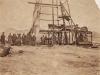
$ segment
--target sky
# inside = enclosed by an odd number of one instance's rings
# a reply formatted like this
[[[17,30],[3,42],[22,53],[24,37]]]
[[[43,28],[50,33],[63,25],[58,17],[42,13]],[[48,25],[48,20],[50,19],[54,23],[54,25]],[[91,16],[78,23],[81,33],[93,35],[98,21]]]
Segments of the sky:
[[[33,0],[0,0],[0,32],[4,31],[8,29],[14,28],[15,29],[21,29],[19,30],[23,29],[22,30],[26,29],[30,29],[32,25],[33,21],[33,16],[32,16],[34,8],[34,5],[31,5],[26,2],[32,1],[33,2],[35,1]],[[99,32],[100,30],[99,31],[100,27],[100,11],[96,4],[100,5],[100,0],[96,0],[96,3],[95,0],[70,0],[70,4],[71,12],[72,17],[76,24],[79,24],[81,26],[88,26],[90,30],[91,30]],[[45,29],[44,23],[42,23],[42,27],[44,27]],[[43,1],[47,1],[47,2],[49,1],[45,0]]]
[[[100,0],[95,0],[97,5],[98,5],[99,10],[100,8]]]
[[[0,0],[0,28],[3,28],[0,30],[4,30],[8,28],[13,28],[22,29],[26,29],[30,27],[31,27],[32,23],[32,17],[33,7],[34,9],[33,5],[29,5],[27,2],[29,1],[27,0]]]

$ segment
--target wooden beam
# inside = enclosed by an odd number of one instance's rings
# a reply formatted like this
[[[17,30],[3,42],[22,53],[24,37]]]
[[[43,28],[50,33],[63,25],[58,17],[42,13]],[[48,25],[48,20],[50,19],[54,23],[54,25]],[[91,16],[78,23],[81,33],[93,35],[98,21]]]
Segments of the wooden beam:
[[[40,3],[31,2],[27,2],[30,4],[35,4],[39,5],[37,4],[41,5],[52,6],[59,6],[61,5],[52,4],[54,5],[50,4]]]
[[[41,19],[39,20],[46,21],[51,21],[53,20]],[[57,21],[59,20],[55,20],[53,21]]]
[[[49,13],[39,13],[41,14],[48,15],[53,15]],[[56,15],[58,14],[53,14],[55,15]]]

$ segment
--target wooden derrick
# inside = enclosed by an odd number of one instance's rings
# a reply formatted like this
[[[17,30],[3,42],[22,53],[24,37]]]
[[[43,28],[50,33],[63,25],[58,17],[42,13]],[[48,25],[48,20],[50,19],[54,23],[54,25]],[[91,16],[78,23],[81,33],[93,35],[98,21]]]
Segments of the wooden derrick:
[[[38,11],[36,11],[38,20],[43,21],[48,21],[52,24],[46,24],[48,25],[48,29],[46,30],[39,30],[39,34],[37,35],[42,34],[42,36],[46,36],[47,38],[48,44],[52,42],[53,46],[55,44],[61,44],[59,45],[63,44],[67,45],[70,44],[68,45],[74,44],[78,45],[80,44],[84,45],[82,44],[92,44],[92,32],[87,29],[89,28],[85,27],[80,27],[76,24],[74,22],[71,16],[70,11],[69,4],[67,1],[67,7],[68,7],[67,11],[64,5],[61,1],[58,3],[58,0],[56,2],[57,3],[54,3],[55,1],[52,0],[52,3],[50,4],[46,4],[42,2],[44,1],[40,0],[42,1],[37,1],[36,3],[32,2],[29,2],[29,4],[35,4],[35,7],[36,5],[38,9],[34,9]],[[41,11],[43,7],[47,7],[52,9],[51,14],[50,12],[48,13]],[[51,20],[49,19],[50,20],[45,19],[41,19],[40,15],[41,16],[42,15],[51,15],[52,19]],[[32,34],[33,32],[35,27],[34,27],[36,22],[36,18],[33,22],[33,26],[30,31]],[[59,10],[60,7],[60,11]],[[56,15],[55,13],[56,11]],[[58,13],[60,12],[60,14]],[[56,9],[58,10],[55,10]]]

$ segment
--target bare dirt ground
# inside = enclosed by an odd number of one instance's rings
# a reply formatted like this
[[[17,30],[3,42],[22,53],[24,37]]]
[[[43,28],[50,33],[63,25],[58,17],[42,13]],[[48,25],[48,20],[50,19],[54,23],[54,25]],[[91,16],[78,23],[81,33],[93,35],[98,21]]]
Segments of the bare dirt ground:
[[[13,47],[13,54],[6,57],[0,58],[0,75],[100,75],[100,53],[99,55],[100,49],[89,49],[73,46],[56,46],[52,47],[42,46],[37,47],[39,46],[34,47],[30,46],[24,46],[20,47]],[[23,50],[25,52],[21,53],[18,53],[19,50]]]

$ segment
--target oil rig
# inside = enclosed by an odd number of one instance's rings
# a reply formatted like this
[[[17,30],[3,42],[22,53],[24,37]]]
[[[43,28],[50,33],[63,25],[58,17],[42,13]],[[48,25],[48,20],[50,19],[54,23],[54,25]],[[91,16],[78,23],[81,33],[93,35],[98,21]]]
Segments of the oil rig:
[[[48,3],[44,3],[43,0],[37,0],[34,2],[28,2],[29,4],[33,4],[34,6],[33,17],[34,21],[33,19],[33,24],[29,32],[29,34],[34,34],[36,36],[37,40],[38,41],[42,39],[41,37],[44,36],[46,36],[46,42],[47,46],[49,44],[56,45],[54,44],[65,45],[90,45],[91,47],[92,43],[92,31],[89,31],[87,27],[86,26],[80,27],[79,26],[79,25],[74,22],[71,16],[70,9],[69,1],[67,0],[64,2],[61,1],[63,0],[49,0],[52,1]],[[39,27],[44,27],[43,25],[44,23],[48,23],[46,25],[47,29],[42,29]],[[48,18],[50,19],[47,19]]]

